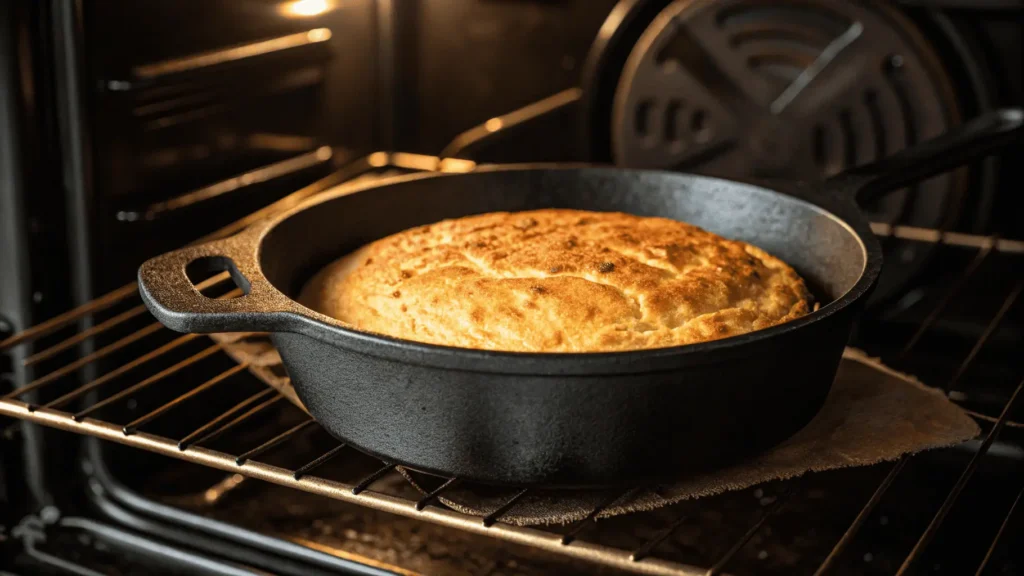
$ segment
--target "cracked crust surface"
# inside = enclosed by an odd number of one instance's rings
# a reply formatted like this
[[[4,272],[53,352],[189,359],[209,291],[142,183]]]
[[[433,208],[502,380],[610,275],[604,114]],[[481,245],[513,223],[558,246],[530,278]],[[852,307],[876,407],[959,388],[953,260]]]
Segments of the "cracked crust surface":
[[[300,300],[304,305],[363,330],[409,340],[467,348],[535,352],[597,352],[666,347],[719,339],[769,327],[809,313],[812,298],[803,281],[790,266],[753,245],[723,238],[692,225],[663,218],[640,217],[627,214],[547,209],[527,212],[482,214],[413,228],[374,242],[327,266],[304,287]]]

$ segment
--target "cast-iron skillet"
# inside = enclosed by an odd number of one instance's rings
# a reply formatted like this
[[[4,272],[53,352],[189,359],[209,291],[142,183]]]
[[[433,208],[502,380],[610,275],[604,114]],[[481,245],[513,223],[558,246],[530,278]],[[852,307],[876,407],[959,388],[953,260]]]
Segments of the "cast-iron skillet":
[[[854,319],[876,280],[882,264],[878,243],[853,199],[882,194],[992,152],[1021,132],[1021,111],[1008,110],[983,117],[888,159],[841,174],[824,184],[752,184],[678,173],[591,167],[484,167],[466,174],[414,174],[358,190],[338,190],[230,238],[169,253],[146,262],[139,270],[141,293],[152,313],[169,328],[184,332],[269,331],[301,399],[320,424],[337,437],[386,461],[449,476],[500,484],[599,485],[683,476],[733,461],[779,443],[807,424],[820,408],[830,388]],[[516,211],[549,207],[572,208],[674,218],[762,247],[795,267],[817,293],[821,310],[780,326],[722,340],[663,349],[591,354],[491,352],[423,344],[357,331],[298,304],[294,298],[316,270],[361,245],[404,229],[449,218],[494,211]],[[186,266],[199,260],[230,272],[247,295],[229,301],[201,296],[186,276]]]

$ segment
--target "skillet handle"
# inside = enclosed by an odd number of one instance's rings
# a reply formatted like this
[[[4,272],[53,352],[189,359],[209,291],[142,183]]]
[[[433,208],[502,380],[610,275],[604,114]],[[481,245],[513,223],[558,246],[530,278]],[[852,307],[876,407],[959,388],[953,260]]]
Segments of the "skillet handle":
[[[138,273],[139,291],[146,306],[161,323],[175,331],[191,333],[289,331],[304,314],[304,308],[282,294],[264,277],[257,262],[256,251],[258,237],[251,229],[235,236],[170,252],[151,259],[142,264]],[[243,295],[233,298],[216,299],[203,295],[187,276],[186,269],[191,264],[204,265],[210,271],[228,270],[237,285],[242,289]]]
[[[882,197],[891,192],[991,154],[1012,143],[1024,135],[1024,112],[1016,107],[994,111],[952,128],[947,133],[909,148],[873,163],[851,168],[829,179],[825,187],[854,198],[861,205]]]

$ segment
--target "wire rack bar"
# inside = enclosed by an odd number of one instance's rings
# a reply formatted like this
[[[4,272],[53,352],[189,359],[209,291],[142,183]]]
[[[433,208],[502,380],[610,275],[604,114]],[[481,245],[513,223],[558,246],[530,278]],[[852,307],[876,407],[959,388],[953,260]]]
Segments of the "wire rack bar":
[[[630,556],[631,560],[635,562],[639,562],[650,556],[654,549],[670,536],[691,517],[684,514],[672,522],[669,526],[662,530],[653,537],[634,550]]]
[[[445,157],[451,157],[464,156],[467,151],[475,145],[500,131],[509,129],[538,117],[546,115],[579,101],[583,94],[582,88],[574,87],[564,90],[499,117],[491,118],[484,123],[461,133],[442,149],[440,156]]]
[[[240,466],[249,460],[268,451],[314,424],[315,420],[309,419],[292,427],[252,449],[243,453],[236,458],[236,464]]]
[[[197,334],[186,334],[172,341],[130,361],[84,385],[77,388],[44,405],[47,408],[57,408],[72,400],[85,394],[142,365],[152,361],[181,346],[198,338]]]
[[[45,375],[6,395],[5,399],[14,398],[38,389],[60,379],[93,362],[109,355],[145,337],[155,333],[164,327],[158,323],[153,323],[100,349]]]
[[[461,479],[453,477],[447,480],[442,484],[428,493],[415,503],[416,510],[422,510],[432,503],[434,501],[445,491],[456,487],[461,484]]]
[[[297,481],[315,469],[325,464],[336,457],[343,449],[347,447],[347,444],[342,443],[319,457],[295,470],[292,477]]]
[[[207,381],[186,393],[140,417],[125,425],[122,430],[125,435],[129,435],[134,433],[138,427],[155,419],[181,404],[220,383],[234,375],[247,370],[249,366],[248,363],[241,363],[233,367]]]
[[[250,406],[273,396],[275,391],[269,388],[259,392],[240,402],[217,417],[201,426],[186,436],[178,442],[179,449],[183,451],[194,443],[196,439],[204,438],[207,433],[218,428],[224,422],[228,420],[233,416]]]
[[[823,576],[832,568],[843,551],[847,548],[868,518],[880,502],[882,498],[908,461],[909,457],[905,455],[900,457],[877,488],[870,499],[860,511],[852,523],[816,571],[813,576]]]
[[[211,356],[222,349],[222,344],[215,344],[163,370],[80,411],[73,415],[74,420],[80,420],[107,406],[112,404],[172,375]]]
[[[17,345],[33,341],[57,331],[71,324],[80,319],[105,310],[130,297],[138,296],[138,283],[131,283],[108,293],[89,302],[36,325],[14,335],[0,342],[0,352]],[[228,272],[222,272],[197,284],[196,289],[203,290],[231,277]],[[74,336],[77,340],[65,346],[65,342],[59,343],[62,350],[74,344],[97,334],[103,330],[95,331],[98,325]],[[112,327],[128,319],[127,317],[117,322],[107,325],[104,330]],[[32,363],[37,362],[45,358],[39,358]]]
[[[187,449],[192,446],[207,442],[216,438],[284,399],[284,397],[279,395],[272,397],[253,407],[229,421],[188,442],[182,442],[183,450]]]
[[[939,300],[918,327],[898,355],[901,358],[905,357],[918,342],[923,335],[929,330],[944,312],[953,299],[967,283],[968,279],[979,269],[981,264],[993,253],[994,241],[984,245],[975,255],[973,259],[955,281],[948,286]]]
[[[1024,385],[1024,380],[1022,380],[1006,404],[996,424],[992,427],[979,448],[974,455],[928,526],[902,564],[895,576],[902,576],[908,573],[914,563],[918,560],[941,526],[966,485],[989,449],[1004,427],[1007,420]]]
[[[626,502],[641,489],[638,487],[633,487],[622,493],[616,493],[597,505],[585,518],[572,525],[568,531],[563,534],[562,539],[562,543],[566,545],[570,544],[583,529],[590,525],[591,521],[596,521],[597,516],[613,504],[621,500]]]
[[[88,315],[101,311],[114,305],[124,299],[137,293],[137,283],[131,283],[102,296],[83,305],[15,334],[0,342],[0,352],[17,345],[34,340],[52,333]]]
[[[395,465],[386,461],[383,466],[374,472],[370,474],[353,486],[352,492],[355,496],[369,488],[372,484],[385,475],[395,469]]]
[[[98,335],[146,312],[145,305],[140,304],[109,319],[74,335],[41,351],[27,357],[23,362],[25,366],[30,366],[47,359],[82,342]],[[202,291],[218,284],[230,278],[229,272],[222,272],[197,284],[195,289]]]
[[[530,488],[523,488],[498,508],[485,516],[482,520],[482,526],[489,527],[493,525],[525,497],[530,492]]]
[[[947,391],[953,389],[973,362],[978,354],[1001,323],[1010,309],[1012,308],[1024,288],[1024,279],[1021,279],[1015,286],[1006,298],[997,313],[988,324],[982,334],[978,339],[947,385],[942,388]]]
[[[19,401],[0,400],[0,415],[31,421],[68,431],[89,435],[232,473],[240,473],[253,478],[411,518],[417,518],[480,535],[496,537],[509,542],[528,546],[637,573],[670,576],[702,576],[707,570],[656,558],[647,558],[640,562],[631,561],[627,551],[579,540],[568,546],[562,545],[560,535],[533,528],[515,526],[498,522],[486,528],[477,516],[468,515],[440,507],[428,507],[421,511],[416,510],[414,501],[368,490],[353,495],[351,485],[314,476],[305,476],[296,481],[293,471],[251,460],[239,467],[232,455],[198,446],[182,452],[174,440],[143,432],[126,437],[118,425],[88,418],[76,423],[67,412],[45,409],[29,411],[27,404]]]
[[[987,566],[990,561],[1015,513],[1024,493],[1024,487],[1018,494],[1006,515],[995,536],[992,543],[988,549],[977,570],[974,576],[982,576]]]
[[[981,249],[990,243],[999,251],[1010,254],[1024,254],[1024,240],[1000,239],[986,236],[900,225],[891,225],[886,223],[872,222],[871,227],[873,232],[879,236],[889,236],[901,239],[933,244],[939,243],[957,247]]]
[[[51,383],[97,360],[110,355],[139,340],[164,328],[159,322],[154,322],[134,333],[124,337],[86,356],[31,382],[25,386],[15,390],[3,398],[10,398],[17,397]],[[196,334],[186,334],[172,342],[131,361],[89,384],[92,388],[75,391],[79,395],[106,382],[179,346],[200,336]],[[228,299],[236,297],[242,294],[242,290],[237,288],[225,294],[218,297],[218,299]],[[200,284],[206,287],[211,286],[222,280],[219,275]],[[54,403],[66,401],[63,397]]]
[[[778,495],[776,500],[744,534],[736,542],[712,567],[707,570],[706,576],[714,576],[719,574],[732,559],[749,541],[760,530],[767,520],[776,514],[785,504],[793,494],[793,489],[791,487],[786,489]]]
[[[26,366],[32,366],[74,346],[121,324],[144,313],[146,309],[145,305],[140,304],[107,320],[74,335],[57,344],[29,356],[22,362]]]

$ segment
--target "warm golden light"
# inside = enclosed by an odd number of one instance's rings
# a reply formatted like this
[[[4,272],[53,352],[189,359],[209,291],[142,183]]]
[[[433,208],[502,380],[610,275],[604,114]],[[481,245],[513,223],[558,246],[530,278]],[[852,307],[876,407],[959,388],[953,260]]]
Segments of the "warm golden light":
[[[368,164],[373,167],[381,167],[385,165],[389,162],[389,157],[387,153],[383,152],[376,152],[369,155],[367,159]]]
[[[328,146],[320,146],[316,151],[316,158],[321,161],[325,161],[331,158],[333,154],[332,148]]]
[[[330,0],[293,0],[282,5],[280,10],[283,15],[291,17],[310,17],[319,15],[329,11],[332,7],[333,2]]]
[[[439,163],[438,170],[442,172],[459,173],[470,172],[476,168],[476,162],[469,160],[454,158],[444,158]]]
[[[331,38],[332,34],[330,30],[326,28],[319,28],[307,32],[307,38],[312,42],[320,42],[328,40]]]

